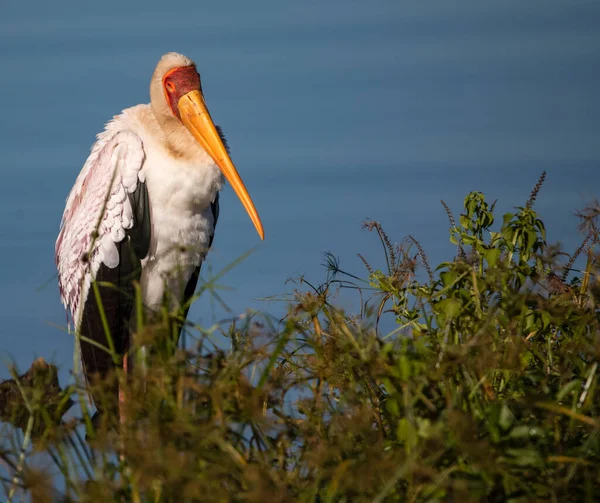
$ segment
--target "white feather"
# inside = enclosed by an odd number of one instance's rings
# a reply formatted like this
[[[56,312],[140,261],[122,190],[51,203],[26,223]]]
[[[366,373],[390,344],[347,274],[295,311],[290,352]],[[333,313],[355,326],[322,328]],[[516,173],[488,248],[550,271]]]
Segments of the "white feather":
[[[81,309],[87,298],[91,278],[95,278],[101,263],[105,263],[109,267],[116,267],[120,261],[115,243],[123,239],[124,233],[110,231],[117,225],[122,229],[122,224],[116,222],[122,214],[126,194],[122,184],[122,173],[123,165],[119,161],[122,152],[126,151],[129,156],[128,170],[141,170],[145,156],[140,138],[122,126],[118,119],[107,125],[106,130],[100,134],[68,197],[55,249],[59,286],[63,303],[70,313],[72,321],[78,328],[81,317]],[[77,285],[70,288],[66,285]]]
[[[140,105],[125,111],[108,124],[105,131],[100,134],[67,200],[60,232],[56,245],[56,257],[62,301],[70,313],[74,324],[78,329],[91,282],[102,263],[112,269],[120,263],[116,244],[125,238],[127,230],[134,225],[134,213],[126,193],[135,192],[139,181],[145,181],[149,195],[151,220],[151,240],[149,254],[142,262],[141,284],[144,304],[152,309],[158,307],[162,300],[165,286],[175,293],[182,293],[192,273],[206,255],[211,237],[214,233],[214,221],[210,205],[223,185],[223,176],[210,157],[202,151],[192,160],[174,157],[156,133],[156,124],[149,124],[148,120],[153,118],[150,105]],[[98,238],[94,240],[93,235],[99,221]]]

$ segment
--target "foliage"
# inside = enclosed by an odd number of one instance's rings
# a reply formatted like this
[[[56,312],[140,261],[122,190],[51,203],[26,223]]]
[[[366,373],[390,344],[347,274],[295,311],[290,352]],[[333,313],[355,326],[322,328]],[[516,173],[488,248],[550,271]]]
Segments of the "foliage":
[[[81,418],[43,422],[44,400],[29,400],[27,410],[37,429],[32,449],[16,446],[0,452],[10,474],[3,482],[6,492],[30,491],[36,501],[56,501],[52,486],[61,487],[63,501],[328,501],[593,501],[600,490],[600,397],[598,365],[600,358],[597,210],[595,205],[581,213],[587,238],[572,256],[546,243],[545,226],[533,208],[544,174],[525,206],[503,216],[497,228],[493,208],[478,191],[468,195],[457,223],[445,204],[451,222],[450,237],[458,256],[431,269],[424,250],[412,235],[396,247],[376,221],[365,225],[381,239],[384,255],[383,267],[375,268],[365,259],[367,279],[343,271],[334,255],[327,254],[328,277],[320,287],[298,278],[294,299],[282,321],[256,315],[225,328],[228,347],[215,343],[215,332],[188,323],[187,333],[195,342],[193,349],[168,351],[179,313],[165,310],[158,322],[139,326],[134,339],[148,350],[143,364],[136,365],[128,377],[116,372],[126,398],[125,407],[94,429],[85,408]],[[335,293],[341,288],[356,292],[361,308],[358,314],[348,314],[334,306]],[[50,469],[28,461],[34,452],[46,452],[53,461]],[[395,316],[396,329],[382,334],[380,319]],[[571,271],[579,255],[587,260],[584,271]],[[95,383],[95,396],[110,385]],[[83,388],[76,389],[75,397],[83,398]]]

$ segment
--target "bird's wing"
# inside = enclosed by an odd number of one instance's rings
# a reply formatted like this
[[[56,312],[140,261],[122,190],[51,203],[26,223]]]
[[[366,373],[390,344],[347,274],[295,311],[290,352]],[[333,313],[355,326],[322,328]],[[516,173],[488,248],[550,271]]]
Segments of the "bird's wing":
[[[130,316],[132,307],[132,280],[139,279],[141,258],[147,255],[150,243],[150,219],[148,197],[142,169],[145,158],[142,142],[137,135],[128,131],[113,132],[109,130],[100,135],[73,188],[68,197],[55,250],[61,299],[70,315],[71,324],[84,336],[106,346],[108,345],[95,295],[90,293],[92,282],[96,280],[114,284],[116,288],[101,287],[102,305],[117,352],[126,344],[124,320]],[[82,354],[86,373],[107,371],[110,364],[110,356],[90,344],[82,343]]]

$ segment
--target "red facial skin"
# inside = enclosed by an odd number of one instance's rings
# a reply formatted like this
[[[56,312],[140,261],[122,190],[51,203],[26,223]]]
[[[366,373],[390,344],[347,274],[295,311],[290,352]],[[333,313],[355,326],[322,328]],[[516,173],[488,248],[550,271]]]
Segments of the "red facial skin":
[[[178,105],[180,98],[191,91],[197,90],[201,90],[200,78],[195,66],[188,66],[173,69],[166,73],[163,78],[163,87],[167,101],[173,114],[180,119],[180,115]]]

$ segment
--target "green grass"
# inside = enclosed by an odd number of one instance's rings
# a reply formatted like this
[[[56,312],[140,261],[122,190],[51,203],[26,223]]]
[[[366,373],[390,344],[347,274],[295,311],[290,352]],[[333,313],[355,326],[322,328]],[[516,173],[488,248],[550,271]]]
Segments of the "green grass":
[[[334,255],[328,255],[324,284],[314,285],[300,277],[286,316],[281,320],[258,316],[222,329],[229,342],[227,349],[214,343],[212,332],[189,325],[187,351],[170,352],[174,314],[165,311],[156,324],[141,326],[135,341],[152,349],[145,370],[138,366],[128,380],[116,373],[127,394],[126,422],[116,431],[103,424],[94,432],[86,416],[61,421],[70,398],[77,400],[85,389],[57,389],[50,367],[37,365],[42,377],[25,376],[0,388],[2,418],[25,431],[23,435],[5,424],[0,431],[14,440],[0,455],[6,467],[5,492],[30,493],[36,501],[56,501],[51,488],[59,487],[65,501],[185,502],[190,501],[379,501],[519,501],[592,502],[600,492],[600,400],[598,363],[600,359],[597,204],[581,212],[583,243],[572,255],[546,243],[544,227],[533,207],[545,173],[526,203],[495,223],[494,209],[479,192],[469,193],[457,222],[450,211],[450,238],[456,247],[456,257],[433,268],[418,241],[412,236],[395,246],[378,223],[368,222],[366,238],[382,240],[382,260],[365,264],[364,272],[344,272]],[[342,312],[333,299],[341,287],[356,295],[357,313]],[[28,461],[35,452],[49,453],[52,462],[43,467]],[[384,318],[395,320],[394,331],[381,332]],[[107,384],[98,382],[94,393],[101,396]],[[582,271],[571,269],[582,261]]]

